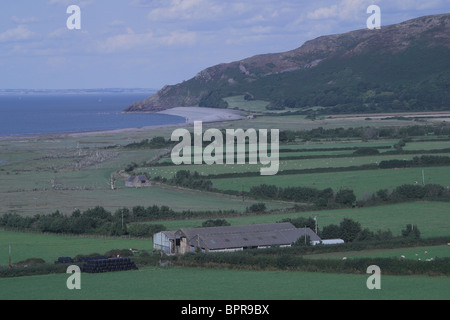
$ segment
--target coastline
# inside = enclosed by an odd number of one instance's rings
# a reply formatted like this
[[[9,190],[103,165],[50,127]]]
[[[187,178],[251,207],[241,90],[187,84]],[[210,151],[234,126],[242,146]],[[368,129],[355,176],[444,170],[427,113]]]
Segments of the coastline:
[[[161,114],[179,116],[185,118],[187,124],[192,124],[196,121],[201,121],[207,123],[228,121],[232,121],[241,120],[245,118],[241,111],[226,109],[211,108],[193,107],[178,107],[156,113]]]
[[[178,107],[159,112],[141,112],[144,113],[150,113],[172,115],[181,117],[186,119],[185,124],[170,124],[129,128],[91,131],[43,133],[11,135],[0,136],[0,141],[11,141],[25,139],[39,139],[43,138],[47,139],[54,138],[73,138],[126,133],[139,133],[157,129],[178,128],[184,125],[193,125],[194,121],[200,121],[207,123],[241,120],[245,118],[240,111],[233,110],[195,107]],[[135,114],[139,114],[137,111]]]

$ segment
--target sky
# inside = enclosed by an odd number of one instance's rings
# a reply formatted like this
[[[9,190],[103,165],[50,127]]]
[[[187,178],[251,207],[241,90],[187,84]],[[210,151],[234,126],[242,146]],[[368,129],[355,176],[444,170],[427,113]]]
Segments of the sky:
[[[450,12],[450,0],[340,0],[336,1],[320,0],[311,1],[295,0],[32,0],[3,1],[0,5],[0,89],[80,89],[103,88],[145,88],[158,89],[190,79],[203,69],[218,64],[239,60],[259,54],[282,52],[298,48],[307,41],[322,36],[367,28],[368,13],[367,8],[372,4],[381,8],[381,27],[423,16]],[[73,22],[72,11],[66,12],[70,5],[77,5],[80,9],[80,29],[69,29],[66,21]]]

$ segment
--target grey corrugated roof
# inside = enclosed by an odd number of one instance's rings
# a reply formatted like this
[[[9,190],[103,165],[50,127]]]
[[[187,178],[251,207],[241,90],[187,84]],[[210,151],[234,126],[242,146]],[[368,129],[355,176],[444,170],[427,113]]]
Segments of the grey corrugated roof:
[[[310,236],[310,241],[320,241],[320,239],[311,229],[307,228],[298,229],[290,223],[279,223],[275,224],[254,225],[240,226],[204,228],[190,229],[182,229],[176,232],[176,236],[185,236],[189,244],[195,246],[199,246],[206,249],[212,250],[229,249],[245,247],[255,247],[281,245],[290,245],[306,234]]]
[[[181,229],[177,232],[184,234],[188,240],[193,237],[197,235],[219,234],[223,234],[230,233],[228,234],[236,233],[257,232],[270,231],[281,230],[296,229],[291,223],[277,223],[275,224],[264,224],[254,225],[232,226],[211,227],[205,228],[185,229]]]
[[[162,233],[166,235],[168,239],[173,240],[178,239],[176,235],[176,231],[162,231]]]

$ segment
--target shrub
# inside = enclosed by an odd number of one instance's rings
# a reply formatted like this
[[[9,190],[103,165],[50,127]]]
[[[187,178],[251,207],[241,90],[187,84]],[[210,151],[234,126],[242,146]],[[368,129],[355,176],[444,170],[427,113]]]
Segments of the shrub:
[[[410,224],[406,226],[406,229],[402,230],[402,235],[404,238],[415,239],[415,240],[420,239],[420,232],[417,226]]]
[[[254,213],[261,213],[266,211],[266,205],[263,203],[257,203],[259,204],[254,204],[247,208],[247,212]]]
[[[133,224],[128,227],[128,234],[133,237],[143,238],[148,237],[153,237],[154,234],[167,230],[165,226],[161,225],[142,224],[136,223],[137,224]]]
[[[223,219],[218,219],[216,220],[208,220],[202,223],[202,227],[204,228],[211,227],[226,226],[230,226],[231,224],[225,220]]]
[[[380,153],[378,149],[374,148],[367,147],[365,148],[359,148],[352,154],[356,155],[363,156],[377,155]]]
[[[336,194],[336,200],[335,198],[336,203],[341,204],[346,206],[350,206],[354,204],[356,200],[356,195],[355,195],[353,190],[343,189]]]
[[[357,238],[361,231],[361,224],[350,219],[344,219],[340,224],[339,229],[340,227],[340,238],[344,240],[346,242],[351,242],[357,239]]]

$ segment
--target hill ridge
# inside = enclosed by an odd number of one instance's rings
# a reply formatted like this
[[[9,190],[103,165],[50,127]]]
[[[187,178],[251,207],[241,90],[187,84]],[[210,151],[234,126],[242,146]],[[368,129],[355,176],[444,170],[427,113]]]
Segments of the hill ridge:
[[[161,111],[175,107],[196,106],[226,108],[227,104],[223,98],[235,95],[247,95],[251,99],[258,99],[271,101],[270,107],[281,108],[303,109],[321,105],[330,113],[355,112],[376,111],[408,111],[447,110],[450,102],[450,95],[446,93],[450,87],[450,63],[446,61],[450,53],[450,13],[411,19],[398,24],[384,26],[379,30],[362,29],[339,34],[323,36],[307,41],[300,47],[286,52],[262,54],[229,63],[223,63],[204,69],[190,80],[171,86],[166,86],[154,95],[127,108],[125,112]],[[370,95],[370,91],[375,91],[373,99],[367,98],[364,94]],[[429,91],[436,93],[434,97],[425,97]],[[381,69],[387,71],[384,78],[379,74]],[[378,64],[378,70],[367,66]],[[326,73],[335,75],[326,77]],[[391,97],[386,97],[387,93],[391,93]]]

